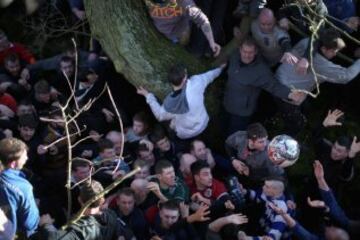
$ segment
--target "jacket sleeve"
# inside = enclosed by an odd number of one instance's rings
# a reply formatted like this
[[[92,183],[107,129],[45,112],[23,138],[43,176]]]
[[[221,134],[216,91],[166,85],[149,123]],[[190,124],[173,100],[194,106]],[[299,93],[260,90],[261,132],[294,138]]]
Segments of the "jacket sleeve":
[[[197,75],[190,77],[191,81],[196,81],[199,85],[202,88],[198,90],[201,91],[202,91],[220,75],[222,71],[222,68],[215,68],[217,69],[210,70],[202,74]]]
[[[311,233],[303,227],[298,223],[296,223],[296,224],[293,229],[292,229],[295,236],[300,240],[320,240],[320,238],[315,235]]]
[[[348,68],[333,63],[329,61],[328,60],[328,64],[318,64],[318,66],[316,66],[316,72],[319,78],[320,78],[324,81],[330,82],[332,83],[345,84],[349,82],[355,78],[360,72],[360,59],[357,59],[351,66],[347,67]]]
[[[260,87],[271,94],[279,98],[284,99],[288,99],[288,96],[291,91],[289,88],[282,84],[276,79],[273,77],[271,73],[263,76],[263,77],[267,79],[261,79],[260,82]]]
[[[71,229],[63,230],[57,230],[54,226],[50,224],[46,224],[40,228],[40,234],[41,238],[39,239],[54,240],[60,240],[58,239],[65,240],[78,240],[80,236],[76,236],[78,235]]]
[[[226,139],[225,144],[225,149],[228,156],[232,157],[236,157],[237,153],[237,140],[236,142],[238,132],[235,132]]]
[[[150,107],[152,111],[152,112],[158,121],[163,121],[170,120],[174,118],[174,114],[172,114],[166,111],[163,106],[160,106],[160,105],[153,94],[151,93],[146,96],[146,101],[147,103]]]
[[[320,189],[320,193],[323,200],[328,207],[329,207],[330,211],[329,213],[333,220],[334,220],[340,224],[343,228],[348,229],[350,224],[350,222],[349,220],[339,205],[336,199],[331,190],[327,191]]]
[[[24,194],[26,194],[22,200],[22,205],[20,209],[22,210],[18,212],[18,222],[22,224],[21,228],[23,228],[27,235],[28,236],[29,236],[34,233],[35,229],[36,230],[40,220],[38,207],[37,206],[31,189],[29,192]]]
[[[58,66],[60,62],[61,56],[62,55],[57,55],[46,59],[40,60],[33,64],[27,65],[26,67],[31,71],[36,71],[34,72],[41,71],[48,71],[57,69]]]

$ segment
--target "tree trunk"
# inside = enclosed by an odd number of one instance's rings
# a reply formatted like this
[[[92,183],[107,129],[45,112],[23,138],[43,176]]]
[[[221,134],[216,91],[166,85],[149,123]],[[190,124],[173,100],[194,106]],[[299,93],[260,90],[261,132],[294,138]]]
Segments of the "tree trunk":
[[[198,59],[189,53],[181,46],[172,43],[164,36],[156,30],[147,12],[146,6],[142,0],[85,0],[85,7],[87,16],[93,36],[99,41],[105,51],[114,63],[116,69],[119,73],[123,74],[128,81],[135,86],[141,85],[148,89],[158,97],[162,99],[170,92],[170,85],[167,81],[167,73],[170,66],[176,63],[183,63],[187,66],[190,75],[201,73],[213,68],[210,60]],[[220,129],[220,117],[219,111],[222,100],[222,91],[224,81],[218,79],[206,90],[206,106],[211,119],[210,126],[207,130],[207,135],[212,137],[211,143],[216,139],[221,139],[213,136],[221,136]],[[222,146],[221,142],[218,146]]]
[[[170,90],[170,86],[166,80],[167,72],[170,66],[179,62],[184,63],[189,69],[190,74],[198,73],[208,69],[209,65],[194,57],[181,46],[173,44],[156,30],[147,12],[146,6],[142,0],[85,0],[86,13],[91,29],[93,35],[101,44],[105,51],[113,61],[117,71],[125,76],[125,78],[135,86],[142,85],[162,99]]]

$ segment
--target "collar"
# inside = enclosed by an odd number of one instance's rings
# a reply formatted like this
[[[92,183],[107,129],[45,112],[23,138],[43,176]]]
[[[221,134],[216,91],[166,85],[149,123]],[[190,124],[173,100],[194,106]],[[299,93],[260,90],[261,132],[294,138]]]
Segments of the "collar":
[[[244,67],[253,65],[257,62],[258,58],[258,56],[255,56],[254,60],[250,63],[247,64],[242,62],[241,57],[240,55],[239,58],[239,65],[240,67]]]
[[[18,176],[23,178],[27,178],[26,177],[25,173],[20,170],[16,169],[8,168],[4,170],[4,172],[3,170],[1,174],[3,175],[14,176]]]

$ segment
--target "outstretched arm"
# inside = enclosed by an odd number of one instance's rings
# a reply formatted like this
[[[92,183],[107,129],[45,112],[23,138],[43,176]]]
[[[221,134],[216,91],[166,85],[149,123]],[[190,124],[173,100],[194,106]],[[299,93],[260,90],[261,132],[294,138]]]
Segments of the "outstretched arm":
[[[188,8],[189,15],[196,25],[200,27],[208,41],[211,48],[214,54],[214,57],[218,56],[220,52],[221,48],[222,47],[215,42],[211,26],[209,21],[207,17],[199,8],[195,6],[192,6]]]

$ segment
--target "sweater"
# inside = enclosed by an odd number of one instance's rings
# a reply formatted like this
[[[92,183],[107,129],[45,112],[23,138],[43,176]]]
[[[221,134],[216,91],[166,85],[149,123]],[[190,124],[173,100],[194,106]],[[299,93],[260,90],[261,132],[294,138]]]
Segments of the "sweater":
[[[352,65],[346,68],[339,65],[335,64],[317,52],[313,57],[313,66],[316,73],[319,84],[323,82],[328,82],[341,84],[345,84],[349,82],[355,78],[359,74],[360,70],[360,59],[356,60]],[[295,66],[287,63],[283,63],[277,70],[276,74],[276,78],[283,84],[289,87],[308,91],[312,91],[316,86],[315,79],[313,74],[310,70],[304,75],[297,74],[295,71]],[[309,43],[309,39],[307,38],[302,40],[297,44],[295,46],[292,51],[293,54],[298,57],[302,56],[306,50]]]
[[[290,92],[290,89],[279,83],[274,77],[269,67],[257,56],[253,62],[249,64],[245,64],[241,62],[238,50],[232,54],[229,63],[228,72],[228,78],[225,89],[223,103],[226,111],[231,114],[239,116],[250,116],[255,112],[258,98],[262,89],[277,97],[282,98],[287,98]]]
[[[173,114],[166,111],[163,106],[159,104],[154,95],[150,93],[146,97],[146,102],[150,107],[154,115],[158,121],[163,121],[170,120],[170,127],[175,131],[177,136],[182,139],[188,139],[196,136],[200,134],[204,131],[207,126],[209,121],[209,117],[204,104],[204,95],[206,87],[216,78],[219,76],[222,70],[221,68],[218,68],[199,75],[195,75],[188,79],[186,85],[186,96],[189,106],[189,112],[182,114]]]
[[[251,33],[259,47],[262,55],[266,61],[271,67],[279,63],[284,53],[291,50],[291,42],[289,34],[278,26],[274,26],[273,32],[269,33],[263,33],[260,28],[258,20],[254,20],[251,25]]]
[[[249,168],[250,172],[249,174],[249,178],[256,183],[260,182],[269,177],[274,176],[281,176],[284,174],[284,170],[278,166],[274,165],[269,158],[267,151],[267,146],[263,151],[259,151],[249,152],[247,147],[248,143],[247,135],[246,131],[238,131],[231,135],[226,139],[226,149],[229,155],[233,156],[239,160],[243,161]]]
[[[193,0],[178,0],[174,5],[166,3],[164,4],[155,4],[149,0],[145,0],[147,6],[149,14],[153,21],[157,29],[169,39],[176,42],[180,39],[182,34],[190,29],[190,19],[200,28],[204,23],[209,22],[209,21],[204,13],[200,9],[196,7]]]

